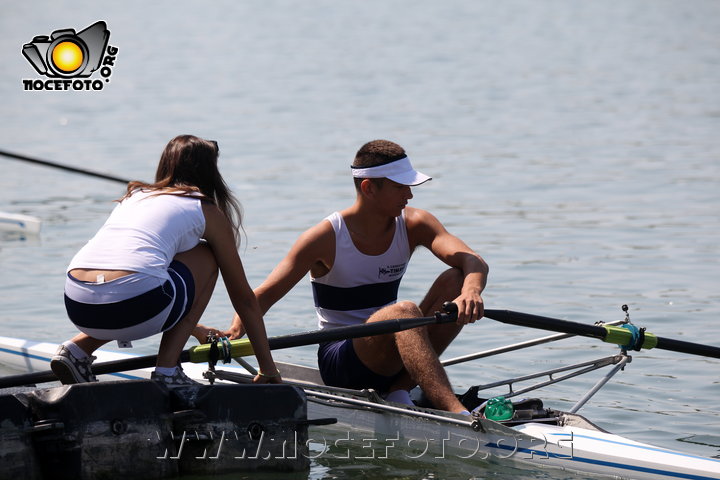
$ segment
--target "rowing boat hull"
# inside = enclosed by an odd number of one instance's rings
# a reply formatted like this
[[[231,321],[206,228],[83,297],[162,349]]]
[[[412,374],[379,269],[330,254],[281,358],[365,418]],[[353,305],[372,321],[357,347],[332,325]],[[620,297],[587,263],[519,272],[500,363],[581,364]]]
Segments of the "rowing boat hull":
[[[35,217],[21,214],[16,214],[4,212],[0,212],[0,231],[17,232],[24,234],[36,235],[39,233],[41,226],[41,220]]]
[[[468,462],[510,462],[522,468],[543,469],[548,468],[580,473],[634,479],[694,479],[699,480],[720,479],[720,460],[706,458],[638,442],[603,431],[580,415],[554,411],[562,425],[550,424],[541,418],[512,427],[480,417],[469,418],[461,415],[423,408],[408,408],[383,402],[369,394],[305,385],[309,416],[337,417],[339,422],[332,428],[342,436],[334,436],[334,441],[344,445],[352,444],[361,451],[355,455],[373,454],[394,455],[404,458],[453,458]],[[312,381],[314,369],[299,366],[300,372],[295,372],[287,365],[282,365],[281,370]]]
[[[477,417],[467,417],[427,408],[412,408],[383,401],[373,393],[338,389],[318,385],[317,371],[306,367],[283,365],[284,378],[299,381],[306,393],[308,418],[337,418],[338,422],[330,427],[311,428],[310,440],[314,447],[310,455],[334,455],[340,458],[385,458],[395,455],[404,458],[453,458],[480,464],[484,462],[511,462],[515,465],[536,470],[545,468],[633,479],[677,479],[720,480],[720,460],[705,458],[637,442],[601,430],[579,415],[554,411],[557,421],[550,423],[540,420],[512,426]],[[0,362],[26,372],[45,370],[57,345],[0,337]],[[100,351],[95,353],[101,362],[132,357],[128,354]],[[148,378],[152,369],[113,374],[112,378]],[[190,376],[200,379],[206,366],[190,364],[184,368]],[[249,382],[250,378],[243,369],[228,365],[221,368]]]

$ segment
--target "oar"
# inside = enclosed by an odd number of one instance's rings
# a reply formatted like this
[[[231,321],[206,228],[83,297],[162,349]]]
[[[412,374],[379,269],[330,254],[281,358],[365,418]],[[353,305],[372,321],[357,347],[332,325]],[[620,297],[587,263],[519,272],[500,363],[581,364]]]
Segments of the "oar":
[[[636,350],[643,348],[648,349],[655,348],[677,352],[716,358],[720,358],[720,347],[713,346],[660,337],[648,332],[631,328],[627,325],[618,327],[610,325],[597,326],[584,324],[553,318],[506,310],[499,310],[485,309],[485,316],[494,320],[509,324],[565,333],[582,336],[596,338],[608,343],[612,343]]]
[[[130,180],[106,174],[91,171],[84,169],[61,164],[45,160],[29,157],[22,155],[0,150],[0,155],[19,160],[51,167],[95,177],[122,183],[126,184],[130,182]]]
[[[445,313],[438,312],[433,316],[426,317],[393,319],[357,325],[312,331],[273,337],[268,339],[271,350],[275,350],[321,343],[331,341],[393,333],[426,325],[455,322],[457,318],[457,307],[453,304],[449,303],[444,306]],[[157,360],[157,354],[126,359],[99,363],[92,366],[92,370],[95,375],[99,375],[153,367]],[[31,384],[48,382],[58,380],[53,372],[49,370],[40,372],[8,376],[0,378],[0,388],[5,388]],[[210,360],[211,344],[204,344],[182,351],[180,357],[181,362],[201,363]],[[253,355],[253,349],[248,339],[230,340],[231,348],[231,357],[237,357]]]
[[[572,338],[576,335],[559,333],[518,343],[483,351],[457,357],[441,361],[443,367],[455,365],[469,361],[514,351],[538,345],[557,341],[568,338]],[[618,321],[607,322],[606,325],[618,325],[626,322],[626,320],[616,320]]]

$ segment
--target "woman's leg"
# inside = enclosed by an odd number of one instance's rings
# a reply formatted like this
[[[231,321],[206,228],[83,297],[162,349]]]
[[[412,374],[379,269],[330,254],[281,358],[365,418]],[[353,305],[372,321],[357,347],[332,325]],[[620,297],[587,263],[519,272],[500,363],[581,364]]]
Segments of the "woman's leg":
[[[218,266],[211,248],[203,242],[190,250],[179,254],[174,259],[186,265],[192,273],[195,286],[195,298],[189,311],[177,324],[163,334],[158,353],[157,366],[168,368],[176,366],[183,348],[204,311],[210,299],[218,277]]]
[[[91,337],[84,333],[80,333],[73,337],[70,341],[76,345],[81,349],[88,355],[92,355],[93,352],[110,341],[111,340],[102,340]]]

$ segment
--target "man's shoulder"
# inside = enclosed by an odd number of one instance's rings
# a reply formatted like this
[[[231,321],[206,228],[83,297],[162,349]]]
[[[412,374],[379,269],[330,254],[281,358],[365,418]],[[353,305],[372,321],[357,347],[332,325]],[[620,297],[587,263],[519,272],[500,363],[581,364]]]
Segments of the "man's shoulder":
[[[293,258],[305,265],[310,269],[319,262],[325,265],[330,265],[335,251],[335,237],[333,227],[326,221],[324,220],[309,228],[300,234],[288,255],[289,258]]]
[[[437,218],[432,214],[429,211],[413,207],[407,206],[404,211],[404,216],[406,225],[410,228],[417,226],[427,225],[431,223],[438,222]]]
[[[419,245],[423,245],[429,248],[433,241],[446,230],[441,222],[432,214],[426,210],[409,207],[406,207],[405,216],[405,220],[406,228],[411,249],[415,249]]]
[[[309,229],[307,231],[313,231],[320,235],[326,235],[330,233],[334,233],[334,229],[332,224],[328,218],[325,218]]]
[[[299,238],[300,242],[307,245],[323,244],[329,242],[334,242],[335,235],[333,227],[327,219],[320,220],[320,222],[304,231]]]

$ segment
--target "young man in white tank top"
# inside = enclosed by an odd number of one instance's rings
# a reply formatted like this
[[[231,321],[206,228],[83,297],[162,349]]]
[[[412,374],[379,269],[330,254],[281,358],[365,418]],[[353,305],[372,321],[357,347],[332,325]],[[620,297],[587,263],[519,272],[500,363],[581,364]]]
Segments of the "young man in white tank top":
[[[418,384],[436,408],[459,413],[467,413],[452,391],[448,378],[438,358],[465,325],[483,317],[484,309],[481,294],[487,282],[488,267],[484,260],[461,240],[448,232],[430,212],[406,206],[412,196],[411,188],[431,178],[414,170],[403,148],[391,141],[377,140],[365,144],[357,153],[352,169],[357,195],[353,205],[328,217],[302,234],[286,256],[255,291],[263,313],[281,298],[306,274],[310,272],[319,326],[325,328],[391,319],[430,316],[447,301],[456,302],[459,311],[457,323],[430,325],[396,333],[321,344],[318,354],[320,370],[326,384],[349,388],[374,388],[384,394],[388,400],[411,403],[408,391]],[[437,278],[421,302],[397,301],[398,286],[413,250],[422,245],[450,267]],[[240,321],[236,316],[228,333],[233,337],[241,336],[243,329]]]

